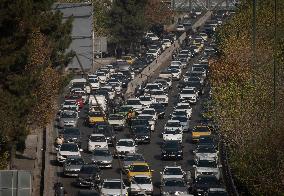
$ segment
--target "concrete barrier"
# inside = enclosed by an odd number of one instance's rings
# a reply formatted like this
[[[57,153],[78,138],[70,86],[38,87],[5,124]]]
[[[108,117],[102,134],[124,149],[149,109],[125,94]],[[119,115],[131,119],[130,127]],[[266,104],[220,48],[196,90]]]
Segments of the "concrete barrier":
[[[165,62],[169,60],[172,56],[173,51],[180,47],[180,45],[186,37],[186,33],[184,33],[167,49],[155,60],[149,65],[133,80],[129,83],[126,91],[125,96],[126,99],[134,95],[135,89],[144,82],[148,80],[148,78],[152,76],[156,70],[158,70]],[[198,27],[202,26],[211,16],[213,12],[209,11],[206,13],[196,21],[192,27],[194,31],[196,31]]]
[[[134,95],[135,89],[144,82],[148,80],[148,78],[152,76],[154,72],[158,70],[165,62],[172,58],[172,55],[173,51],[180,47],[180,45],[186,37],[186,33],[184,32],[173,44],[162,53],[159,57],[146,67],[145,66],[144,70],[129,83],[128,86],[125,96],[126,99]]]
[[[213,12],[211,11],[206,12],[201,18],[200,18],[196,21],[192,27],[193,32],[196,32],[199,27],[205,24],[205,23],[211,16]]]

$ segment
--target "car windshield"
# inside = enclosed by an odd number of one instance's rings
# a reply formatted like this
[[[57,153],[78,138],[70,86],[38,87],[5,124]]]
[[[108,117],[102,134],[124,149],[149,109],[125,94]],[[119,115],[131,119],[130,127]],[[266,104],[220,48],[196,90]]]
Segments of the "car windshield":
[[[194,130],[196,132],[210,132],[210,129],[208,127],[204,126],[197,126],[199,127],[195,127]]]
[[[153,110],[144,110],[143,109],[142,114],[146,114],[155,115],[155,111]]]
[[[181,180],[175,180],[177,179],[173,180],[166,180],[165,182],[165,186],[178,187],[185,187],[185,183]]]
[[[119,112],[128,112],[131,108],[132,110],[132,107],[128,107],[124,106],[122,107],[120,107],[118,111]]]
[[[199,160],[197,166],[200,167],[205,167],[216,168],[217,166],[216,161],[203,160]]]
[[[164,147],[169,148],[178,148],[179,144],[178,141],[167,141],[164,145]]]
[[[133,127],[133,132],[136,133],[147,133],[148,131],[148,127],[146,126],[137,126]]]
[[[164,93],[164,91],[154,90],[156,91],[151,91],[151,94],[154,95],[163,95]]]
[[[182,170],[179,168],[166,168],[164,171],[164,175],[183,175]]]
[[[177,120],[181,122],[187,122],[187,118],[182,116],[175,116],[177,117],[173,117],[172,120]]]
[[[123,116],[119,115],[110,115],[109,118],[109,120],[122,120],[125,118]]]
[[[131,165],[129,169],[130,169],[131,172],[149,172],[149,167],[146,165]]]
[[[117,146],[124,146],[129,147],[133,147],[134,145],[133,141],[119,141],[117,144]]]
[[[102,150],[96,149],[98,150],[94,150],[93,153],[94,156],[110,156],[111,155],[109,151],[107,150]]]
[[[76,118],[76,116],[77,116],[75,112],[71,111],[63,111],[65,112],[61,113],[61,118]]]
[[[127,105],[141,105],[141,104],[139,100],[127,100]]]
[[[139,161],[144,162],[144,159],[142,155],[137,155],[139,154],[135,155],[128,155],[124,157],[124,161]]]
[[[80,133],[79,129],[75,128],[65,128],[63,131],[63,135],[80,135]]]
[[[142,96],[144,97],[140,97],[138,98],[142,101],[151,101],[151,97],[146,97]]]
[[[83,159],[81,158],[67,158],[66,162],[65,163],[65,164],[70,165],[83,165],[84,163]]]
[[[196,181],[200,183],[201,184],[217,184],[217,180],[215,176],[200,176],[202,177],[198,177]]]
[[[141,119],[152,120],[153,117],[150,115],[140,115],[136,118]]]
[[[90,140],[93,142],[106,142],[106,140],[105,136],[96,136],[92,135],[91,137],[90,135]]]
[[[180,127],[181,126],[179,122],[167,122],[166,127]]]
[[[133,180],[134,183],[137,184],[135,183],[140,184],[151,184],[151,179],[147,177],[134,177]]]
[[[148,53],[156,53],[156,50],[154,49],[150,49],[149,51],[148,49]]]
[[[103,188],[108,189],[121,189],[121,185],[122,183],[119,181],[114,181],[112,182],[104,182],[103,184]],[[125,189],[125,185],[123,184],[123,189]]]
[[[208,146],[199,146],[197,150],[197,153],[216,153],[216,151],[214,147]]]
[[[80,173],[85,174],[93,174],[99,172],[99,168],[97,166],[93,165],[86,165],[82,167],[80,171]]]
[[[145,118],[141,118],[133,120],[131,124],[133,125],[131,126],[143,125],[147,125],[145,126],[149,125],[148,119],[147,121]]]
[[[79,151],[78,146],[75,144],[69,143],[65,143],[61,145],[60,150],[61,151],[78,152]]]
[[[195,91],[193,90],[183,90],[182,89],[181,94],[195,94]]]
[[[173,116],[185,116],[188,114],[184,111],[174,111],[173,114]]]

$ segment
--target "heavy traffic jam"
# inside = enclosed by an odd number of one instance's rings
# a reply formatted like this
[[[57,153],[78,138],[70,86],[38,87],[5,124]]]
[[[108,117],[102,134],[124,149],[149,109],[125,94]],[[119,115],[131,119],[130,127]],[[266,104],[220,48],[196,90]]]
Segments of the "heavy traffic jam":
[[[67,195],[161,195],[192,195],[199,196],[228,195],[222,177],[222,168],[220,161],[217,130],[203,114],[211,108],[206,108],[206,104],[210,102],[210,86],[209,82],[210,72],[208,60],[216,54],[216,47],[215,30],[224,20],[228,14],[223,12],[215,12],[211,18],[196,33],[190,30],[190,19],[185,16],[177,26],[177,32],[165,32],[159,37],[152,32],[146,32],[145,37],[145,52],[139,56],[125,55],[112,64],[100,67],[95,73],[90,73],[81,78],[76,78],[71,81],[60,107],[55,124],[55,130],[57,137],[55,142],[56,160],[58,179]],[[124,96],[129,82],[137,77],[141,77],[141,71],[151,64],[164,50],[172,45],[182,32],[186,32],[186,39],[181,43],[181,47],[172,53],[172,60],[162,69],[148,77],[146,82],[136,88],[131,97]]]

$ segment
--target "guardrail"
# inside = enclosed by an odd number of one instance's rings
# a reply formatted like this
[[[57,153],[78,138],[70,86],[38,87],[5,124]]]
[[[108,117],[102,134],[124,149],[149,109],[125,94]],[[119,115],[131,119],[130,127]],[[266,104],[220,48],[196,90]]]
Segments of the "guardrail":
[[[186,36],[186,32],[184,32],[173,44],[162,53],[159,57],[146,67],[144,69],[137,77],[128,84],[127,90],[125,96],[127,98],[128,98],[134,95],[135,90],[137,86],[141,85],[156,71],[167,61],[171,58],[172,58],[172,53],[178,48],[185,38]]]
[[[223,178],[226,188],[227,191],[229,195],[235,196],[239,196],[237,189],[235,185],[231,171],[231,169],[229,165],[228,158],[227,147],[223,139],[221,139],[219,143],[220,143],[219,147],[220,153],[220,157],[222,166],[222,170]]]

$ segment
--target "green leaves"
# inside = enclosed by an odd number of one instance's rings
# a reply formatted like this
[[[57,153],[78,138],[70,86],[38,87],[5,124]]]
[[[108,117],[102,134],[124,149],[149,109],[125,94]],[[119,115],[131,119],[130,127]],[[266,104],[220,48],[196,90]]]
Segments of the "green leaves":
[[[213,87],[214,113],[213,117],[217,121],[221,128],[221,132],[226,139],[231,149],[230,163],[234,171],[235,176],[240,183],[248,189],[251,194],[256,195],[279,195],[284,192],[284,179],[283,175],[284,171],[284,165],[282,160],[284,159],[283,146],[284,133],[283,132],[284,106],[282,98],[284,94],[283,84],[284,78],[283,44],[280,40],[283,39],[280,33],[284,26],[280,21],[284,21],[284,15],[280,8],[284,8],[284,3],[278,1],[276,16],[278,20],[274,21],[274,5],[272,1],[266,0],[257,3],[256,46],[256,53],[252,52],[252,5],[250,1],[244,2],[237,14],[227,21],[225,25],[218,29],[217,38],[222,55],[217,59],[210,61],[210,68],[212,75],[210,80]]]

